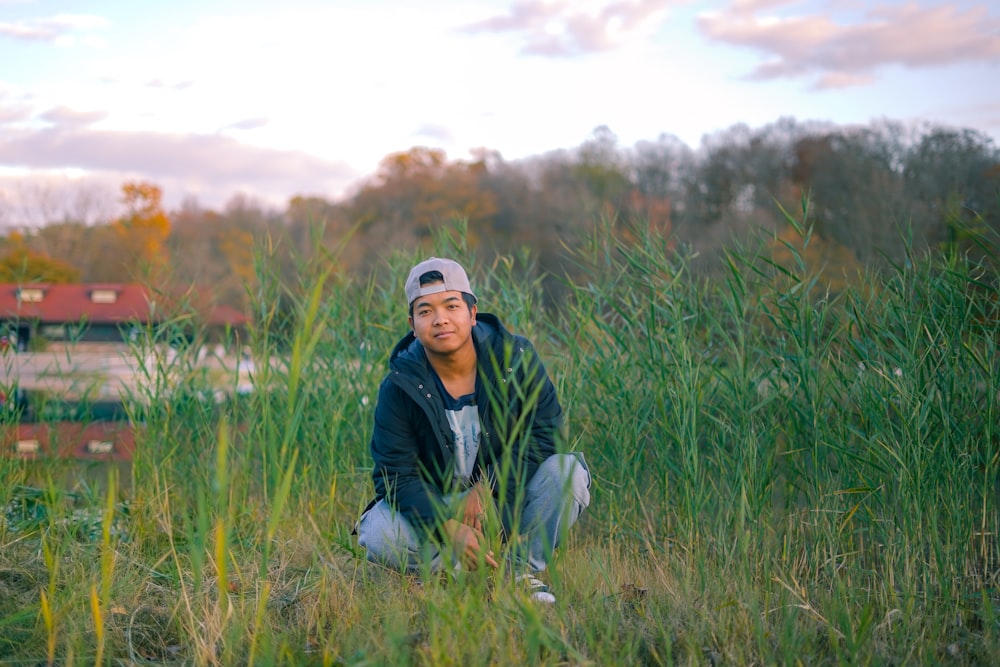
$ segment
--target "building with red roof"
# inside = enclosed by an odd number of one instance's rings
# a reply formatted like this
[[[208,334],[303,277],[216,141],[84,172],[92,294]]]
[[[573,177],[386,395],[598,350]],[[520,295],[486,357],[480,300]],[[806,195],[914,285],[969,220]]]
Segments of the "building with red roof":
[[[36,283],[26,284],[0,283],[0,345],[16,345],[19,350],[28,350],[32,340],[41,339],[50,343],[125,342],[136,327],[158,327],[180,315],[193,324],[203,326],[207,332],[219,333],[228,330],[239,336],[249,322],[247,316],[230,307],[210,305],[207,298],[192,299],[190,294],[180,298],[153,293],[139,284],[115,283],[63,284]]]
[[[227,343],[238,351],[246,336],[247,316],[232,307],[212,305],[209,293],[192,291],[179,297],[152,291],[140,285],[119,283],[61,284],[43,283],[22,284],[0,283],[0,353],[14,348],[24,353],[0,366],[0,409],[9,410],[8,419],[0,422],[0,456],[11,455],[22,458],[65,457],[99,460],[131,460],[141,424],[133,424],[122,398],[81,395],[75,385],[88,373],[98,382],[126,382],[136,374],[127,363],[123,374],[118,366],[108,366],[108,359],[119,359],[127,342],[136,334],[151,331],[156,338],[172,345],[191,341],[197,336],[202,342]],[[59,371],[70,371],[65,378],[56,377]],[[56,372],[49,370],[53,359]]]

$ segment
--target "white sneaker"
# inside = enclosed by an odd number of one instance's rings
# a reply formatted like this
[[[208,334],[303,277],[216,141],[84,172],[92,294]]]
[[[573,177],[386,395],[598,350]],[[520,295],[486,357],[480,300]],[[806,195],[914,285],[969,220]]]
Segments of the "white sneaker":
[[[515,580],[517,584],[526,588],[530,593],[531,599],[541,603],[550,604],[554,604],[556,600],[548,585],[531,574],[523,574],[517,576]]]

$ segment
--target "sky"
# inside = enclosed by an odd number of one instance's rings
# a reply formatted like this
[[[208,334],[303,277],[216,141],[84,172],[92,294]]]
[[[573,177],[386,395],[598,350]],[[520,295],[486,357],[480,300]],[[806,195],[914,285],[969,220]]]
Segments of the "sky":
[[[45,213],[40,209],[76,206],[80,216],[95,214],[126,180],[148,180],[162,187],[167,206],[193,201],[210,208],[222,208],[237,195],[280,208],[294,195],[341,199],[371,177],[384,157],[419,145],[443,149],[451,160],[469,159],[472,151],[485,147],[509,161],[581,145],[600,125],[609,128],[624,147],[670,134],[696,149],[704,137],[742,123],[757,129],[787,117],[846,126],[888,120],[975,129],[1000,144],[1000,3],[983,0],[829,0],[424,0],[416,4],[378,0],[0,0],[0,225]]]

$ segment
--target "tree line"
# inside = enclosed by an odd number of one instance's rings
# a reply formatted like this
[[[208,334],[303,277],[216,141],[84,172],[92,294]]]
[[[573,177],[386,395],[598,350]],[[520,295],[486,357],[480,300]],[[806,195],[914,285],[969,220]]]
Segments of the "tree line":
[[[698,256],[694,266],[709,272],[723,250],[761,230],[774,234],[778,248],[787,225],[786,212],[799,216],[803,201],[809,201],[808,221],[825,260],[848,270],[899,263],[908,250],[947,244],[973,246],[975,238],[1000,230],[1000,154],[989,137],[973,130],[927,124],[916,127],[886,120],[854,128],[785,119],[755,130],[741,124],[705,138],[697,150],[669,135],[623,147],[610,129],[600,126],[580,146],[513,161],[484,148],[467,159],[450,160],[442,150],[420,146],[384,157],[377,170],[350,195],[339,200],[293,195],[282,211],[262,205],[249,194],[237,194],[220,210],[207,209],[191,198],[170,213],[163,209],[161,188],[152,183],[128,182],[120,190],[121,214],[102,218],[84,195],[62,205],[40,197],[31,212],[36,224],[18,224],[30,212],[0,209],[8,233],[0,241],[0,281],[115,282],[143,280],[178,289],[209,285],[219,303],[248,308],[263,254],[281,279],[294,284],[300,265],[323,252],[341,273],[365,275],[377,269],[389,254],[427,246],[438,228],[464,220],[465,242],[482,253],[512,254],[527,247],[541,271],[557,277],[574,270],[569,255],[586,243],[595,224],[615,225],[627,240],[630,226],[645,225],[668,245]]]

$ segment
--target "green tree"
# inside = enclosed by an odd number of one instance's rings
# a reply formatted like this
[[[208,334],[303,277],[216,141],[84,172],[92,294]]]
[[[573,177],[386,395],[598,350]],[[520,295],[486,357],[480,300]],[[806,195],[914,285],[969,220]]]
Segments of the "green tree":
[[[944,128],[933,128],[916,143],[906,156],[903,172],[907,196],[915,205],[914,222],[928,229],[927,236],[940,243],[958,244],[966,232],[987,225],[1000,230],[1000,158],[987,137],[975,131]]]

